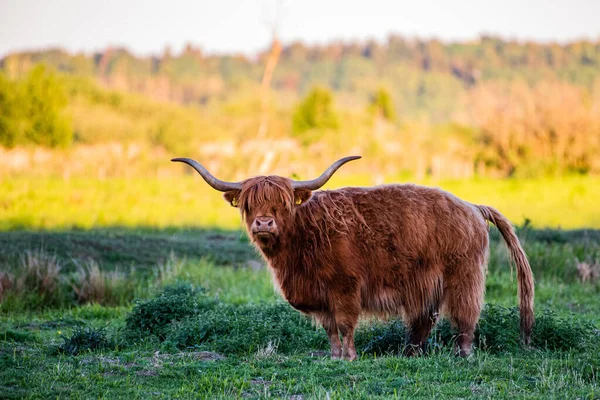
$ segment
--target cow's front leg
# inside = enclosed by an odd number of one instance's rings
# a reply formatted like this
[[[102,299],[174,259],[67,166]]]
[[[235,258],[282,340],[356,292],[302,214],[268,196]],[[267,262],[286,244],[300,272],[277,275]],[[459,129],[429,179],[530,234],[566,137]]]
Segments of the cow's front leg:
[[[340,328],[340,332],[343,337],[343,357],[349,361],[353,361],[357,358],[357,354],[354,343],[354,333],[355,327],[343,327],[345,328]]]
[[[357,359],[357,354],[354,342],[354,332],[357,325],[361,309],[361,304],[360,295],[358,288],[357,280],[348,276],[336,276],[336,284],[343,289],[338,291],[332,296],[332,300],[335,317],[335,321],[339,331],[343,338],[343,356],[346,360],[351,361]]]
[[[328,314],[321,317],[321,322],[328,336],[330,342],[331,350],[331,359],[342,359],[342,344],[339,337],[339,333],[337,324],[333,315]]]
[[[357,359],[357,354],[354,343],[354,332],[357,325],[360,311],[360,309],[352,307],[340,312],[336,313],[336,321],[339,331],[343,338],[343,357],[350,361]]]

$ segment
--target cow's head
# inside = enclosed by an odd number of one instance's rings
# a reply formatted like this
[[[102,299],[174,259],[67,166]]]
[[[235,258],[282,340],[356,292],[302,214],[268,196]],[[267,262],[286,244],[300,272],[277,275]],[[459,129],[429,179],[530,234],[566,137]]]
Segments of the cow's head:
[[[276,248],[282,238],[292,227],[297,208],[301,206],[310,199],[313,190],[316,190],[323,186],[340,167],[347,162],[360,158],[360,156],[353,156],[340,159],[334,163],[318,178],[308,181],[295,181],[287,178],[276,176],[261,176],[250,178],[240,182],[227,182],[217,179],[201,165],[192,159],[184,158],[177,158],[170,160],[186,163],[195,169],[210,186],[219,191],[224,192],[224,197],[232,206],[239,207],[242,217],[245,221],[247,230],[253,242],[264,251],[268,252]]]

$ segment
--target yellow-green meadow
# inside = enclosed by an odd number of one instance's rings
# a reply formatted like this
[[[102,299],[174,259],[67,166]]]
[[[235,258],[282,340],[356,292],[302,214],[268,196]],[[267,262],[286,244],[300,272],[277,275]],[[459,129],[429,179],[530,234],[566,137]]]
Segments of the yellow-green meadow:
[[[136,178],[132,179],[110,178],[104,180],[77,178],[65,180],[57,178],[6,178],[0,184],[0,229],[7,230],[20,228],[33,229],[49,229],[84,228],[116,226],[174,227],[241,228],[239,213],[222,199],[221,194],[208,187],[199,176],[169,178]],[[569,229],[580,228],[600,228],[600,178],[586,176],[573,176],[561,178],[502,180],[424,181],[419,184],[439,187],[473,203],[489,205],[498,209],[514,223],[520,225],[528,218],[535,227],[548,227]],[[329,189],[352,185],[365,186],[373,184],[368,176],[355,176],[341,175],[333,178],[327,185]],[[385,183],[397,182],[401,180],[388,178]]]

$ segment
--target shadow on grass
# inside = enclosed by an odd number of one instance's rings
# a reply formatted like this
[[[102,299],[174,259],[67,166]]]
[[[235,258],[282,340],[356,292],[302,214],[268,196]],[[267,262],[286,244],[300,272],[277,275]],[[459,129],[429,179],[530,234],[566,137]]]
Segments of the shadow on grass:
[[[142,273],[173,258],[191,261],[205,259],[218,265],[244,266],[250,260],[260,258],[250,243],[245,233],[239,230],[225,230],[216,228],[182,227],[155,228],[149,227],[124,227],[117,226],[105,228],[61,230],[51,231],[23,230],[0,232],[0,267],[13,267],[19,265],[19,259],[26,251],[43,249],[45,253],[55,256],[67,273],[76,268],[77,263],[93,260],[104,269],[114,269],[127,270],[133,267]],[[526,223],[517,229],[530,260],[536,278],[557,277],[566,281],[577,280],[576,260],[600,260],[600,230],[584,230],[533,229]],[[490,231],[491,245],[490,271],[508,271],[508,254],[497,230],[493,227]]]
[[[218,265],[232,265],[236,266],[244,264],[250,259],[259,258],[243,232],[204,228],[168,228],[162,229],[143,227],[133,229],[125,227],[112,227],[87,230],[31,231],[26,230],[20,231],[0,232],[0,266],[6,266],[17,263],[21,254],[29,250],[43,248],[46,253],[55,255],[65,268],[74,268],[76,262],[93,259],[105,268],[126,268],[135,267],[143,270],[166,261],[172,255],[180,259],[207,259]]]

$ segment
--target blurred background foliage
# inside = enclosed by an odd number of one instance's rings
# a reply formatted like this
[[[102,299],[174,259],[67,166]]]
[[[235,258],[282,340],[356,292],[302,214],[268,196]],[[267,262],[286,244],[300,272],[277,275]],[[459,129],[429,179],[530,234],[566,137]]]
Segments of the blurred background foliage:
[[[411,176],[416,178],[531,177],[600,173],[600,42],[581,41],[564,44],[509,41],[489,36],[466,42],[410,39],[392,34],[386,42],[334,42],[317,47],[297,42],[284,46],[273,74],[266,107],[259,96],[268,50],[251,58],[239,55],[207,55],[190,43],[179,55],[167,48],[159,56],[139,57],[122,48],[111,48],[92,54],[70,54],[59,49],[8,54],[0,64],[0,176],[36,175],[51,176],[166,176],[184,171],[164,162],[172,155],[198,157],[213,171],[228,180],[272,171],[286,176],[302,171],[312,175],[337,157],[357,153],[368,157],[355,173],[368,166],[375,184],[393,176]]]
[[[32,144],[50,147],[68,146],[72,141],[72,129],[70,119],[63,113],[67,100],[64,87],[59,80],[56,74],[48,70],[41,64],[30,70],[26,76],[15,81],[9,81],[0,74],[0,106],[2,110],[0,117],[0,145],[10,148],[20,144]]]

